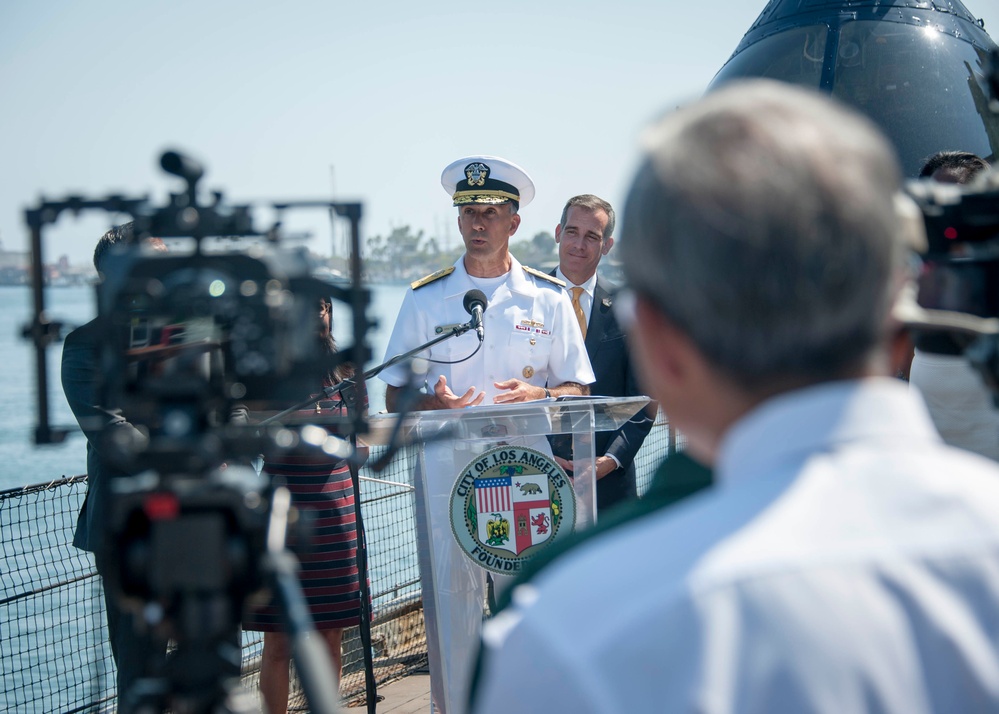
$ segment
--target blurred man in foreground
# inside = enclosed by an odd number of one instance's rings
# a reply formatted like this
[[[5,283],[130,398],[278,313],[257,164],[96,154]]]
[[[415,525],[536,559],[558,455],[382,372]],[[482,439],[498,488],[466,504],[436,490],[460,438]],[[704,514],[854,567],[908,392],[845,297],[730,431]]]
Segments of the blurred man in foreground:
[[[888,374],[889,311],[899,287],[905,251],[895,205],[901,175],[893,151],[870,122],[827,99],[786,85],[759,81],[722,90],[664,119],[649,136],[648,153],[635,178],[625,211],[622,250],[634,310],[620,309],[644,383],[699,457],[715,467],[716,487],[671,509],[652,512],[571,551],[512,595],[515,606],[488,622],[475,711],[670,712],[864,712],[995,711],[999,705],[999,652],[995,635],[999,598],[999,466],[941,443],[919,398]]]

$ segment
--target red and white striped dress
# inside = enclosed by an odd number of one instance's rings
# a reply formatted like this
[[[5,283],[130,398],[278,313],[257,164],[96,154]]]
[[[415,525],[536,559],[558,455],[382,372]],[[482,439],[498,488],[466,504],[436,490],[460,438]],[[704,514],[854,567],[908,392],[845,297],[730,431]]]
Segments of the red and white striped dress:
[[[264,470],[276,485],[284,485],[290,490],[293,506],[312,515],[309,546],[300,550],[300,583],[317,630],[342,628],[358,624],[360,615],[360,591],[357,561],[357,534],[354,509],[355,496],[347,463],[330,456],[317,448],[309,447],[280,455],[265,463]],[[246,630],[267,632],[284,631],[278,607],[272,602],[266,606],[250,610],[244,615],[243,626]],[[344,414],[342,402],[323,402],[322,413],[336,415]]]

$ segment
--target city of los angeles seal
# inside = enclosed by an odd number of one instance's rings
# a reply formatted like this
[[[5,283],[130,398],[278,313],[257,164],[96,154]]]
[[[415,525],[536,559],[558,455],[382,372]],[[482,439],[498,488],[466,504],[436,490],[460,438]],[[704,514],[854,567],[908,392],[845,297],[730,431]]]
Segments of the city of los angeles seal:
[[[482,453],[466,466],[456,481],[450,497],[450,518],[453,533],[463,552],[482,567],[498,573],[515,574],[521,569],[523,563],[541,550],[571,533],[575,523],[575,497],[571,483],[565,473],[551,457],[533,449],[514,446],[502,446]]]

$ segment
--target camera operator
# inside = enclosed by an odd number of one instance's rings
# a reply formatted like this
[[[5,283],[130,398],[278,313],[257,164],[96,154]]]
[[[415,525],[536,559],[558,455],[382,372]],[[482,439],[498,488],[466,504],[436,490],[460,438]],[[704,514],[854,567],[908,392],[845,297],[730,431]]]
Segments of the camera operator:
[[[61,368],[62,383],[67,401],[87,439],[87,459],[88,491],[79,515],[73,545],[94,554],[97,571],[102,580],[107,618],[108,636],[117,670],[117,687],[119,702],[123,701],[132,684],[143,675],[147,667],[157,668],[165,659],[167,642],[144,628],[130,612],[122,609],[105,583],[107,569],[105,544],[102,539],[109,522],[110,480],[134,475],[109,462],[102,453],[102,443],[110,430],[130,430],[138,440],[143,438],[120,409],[98,403],[97,392],[100,379],[98,356],[102,340],[96,319],[68,333],[64,343]],[[104,276],[106,257],[114,247],[132,241],[133,223],[112,227],[99,241],[94,251],[94,265],[101,280]],[[152,249],[166,251],[164,243],[155,237],[146,242]]]
[[[934,423],[942,438],[949,444],[978,453],[999,461],[999,411],[995,407],[988,389],[979,374],[962,354],[963,350],[946,332],[917,333],[914,338],[915,349],[909,376],[910,384],[922,394]],[[942,183],[966,185],[989,169],[989,164],[975,154],[961,151],[942,151],[928,158],[918,176]],[[932,288],[926,282],[929,278],[924,276],[924,288]]]

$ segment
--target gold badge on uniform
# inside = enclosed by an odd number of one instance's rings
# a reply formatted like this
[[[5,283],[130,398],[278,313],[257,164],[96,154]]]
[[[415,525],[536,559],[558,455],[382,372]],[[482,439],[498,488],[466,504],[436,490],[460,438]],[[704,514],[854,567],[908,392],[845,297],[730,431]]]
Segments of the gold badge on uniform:
[[[534,376],[535,371],[532,366],[528,365],[523,368],[522,373],[524,378],[529,379]]]
[[[465,168],[465,173],[467,180],[469,186],[483,186],[489,174],[490,170],[488,166],[480,162],[468,164]]]

